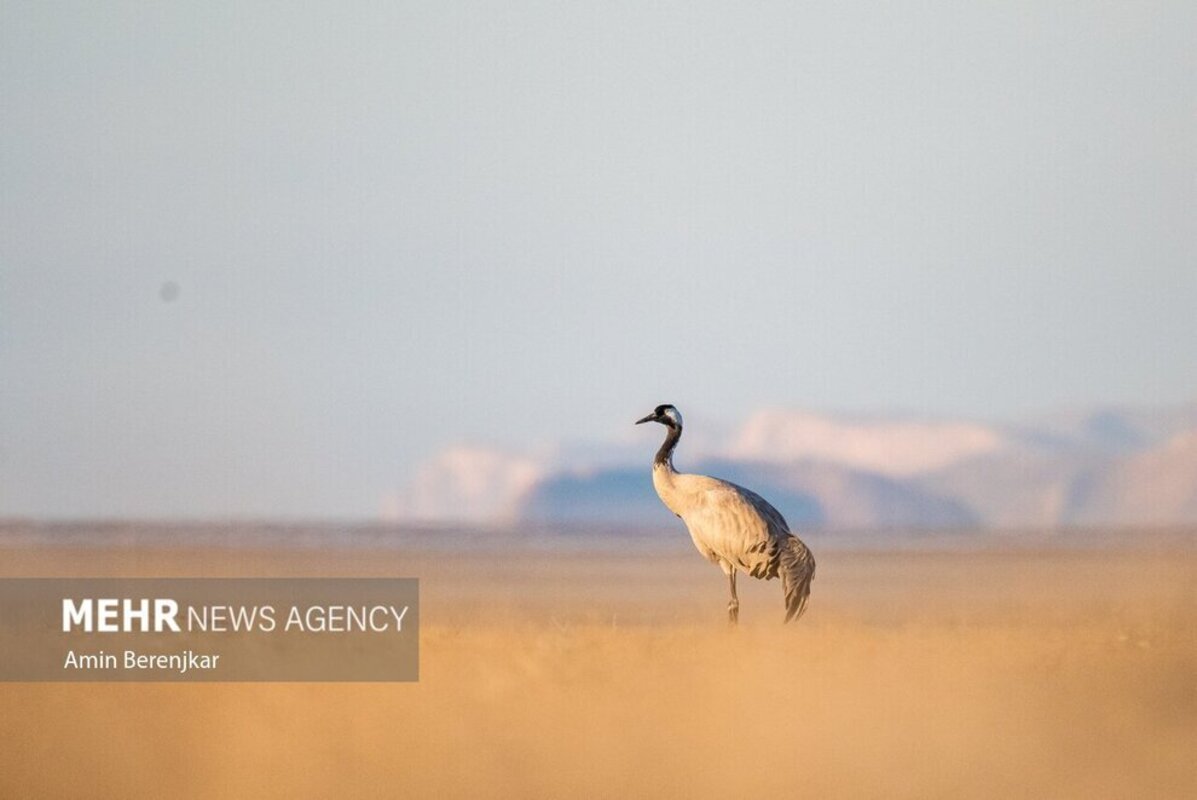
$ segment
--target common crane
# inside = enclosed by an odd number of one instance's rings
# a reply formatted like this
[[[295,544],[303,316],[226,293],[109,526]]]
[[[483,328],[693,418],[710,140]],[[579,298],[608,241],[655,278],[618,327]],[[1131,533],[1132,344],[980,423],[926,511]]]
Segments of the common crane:
[[[673,405],[659,405],[649,414],[635,423],[658,422],[667,428],[666,438],[656,454],[652,472],[654,488],[665,506],[684,521],[698,551],[711,562],[719,565],[729,578],[728,620],[733,625],[738,622],[739,603],[736,588],[737,570],[756,578],[768,580],[781,577],[786,609],[785,622],[800,617],[805,608],[815,570],[815,561],[811,552],[803,542],[791,533],[783,516],[770,504],[754,492],[726,481],[702,475],[677,473],[671,459],[683,431],[682,415]]]

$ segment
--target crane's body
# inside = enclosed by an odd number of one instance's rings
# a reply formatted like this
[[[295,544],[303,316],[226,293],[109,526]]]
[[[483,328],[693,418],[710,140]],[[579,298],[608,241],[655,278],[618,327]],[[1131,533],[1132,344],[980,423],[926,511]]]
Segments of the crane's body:
[[[737,572],[743,572],[758,579],[782,578],[786,609],[785,622],[802,616],[816,567],[814,558],[805,544],[791,533],[783,515],[756,493],[732,483],[708,476],[680,473],[673,468],[672,456],[682,432],[681,414],[672,406],[664,405],[637,423],[658,422],[666,426],[668,433],[654,461],[652,474],[654,488],[665,506],[683,520],[699,553],[720,567],[728,577],[731,596],[728,606],[729,622],[738,622]]]

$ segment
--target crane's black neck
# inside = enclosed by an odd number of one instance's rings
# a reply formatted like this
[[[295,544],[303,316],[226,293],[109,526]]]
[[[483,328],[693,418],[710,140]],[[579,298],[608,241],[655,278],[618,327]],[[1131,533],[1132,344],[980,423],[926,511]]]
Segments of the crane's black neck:
[[[660,465],[672,469],[672,454],[680,439],[681,433],[681,427],[673,423],[665,423],[668,430],[666,438],[656,454],[654,461],[654,465]]]

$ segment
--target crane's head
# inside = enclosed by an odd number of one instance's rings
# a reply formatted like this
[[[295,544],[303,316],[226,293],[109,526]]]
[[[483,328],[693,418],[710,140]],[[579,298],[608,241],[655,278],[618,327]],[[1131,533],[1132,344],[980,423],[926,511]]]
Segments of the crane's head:
[[[648,422],[656,422],[664,425],[672,429],[681,430],[683,426],[682,417],[679,411],[672,405],[665,404],[657,406],[652,413],[637,421],[636,424],[640,424]]]

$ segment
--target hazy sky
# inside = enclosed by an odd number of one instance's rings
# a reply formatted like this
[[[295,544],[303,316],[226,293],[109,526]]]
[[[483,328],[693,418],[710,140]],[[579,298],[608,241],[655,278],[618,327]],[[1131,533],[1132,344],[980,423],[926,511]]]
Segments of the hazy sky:
[[[459,440],[518,447],[564,439],[611,439],[658,402],[677,402],[693,419],[730,420],[770,405],[1000,417],[1069,404],[1172,402],[1197,397],[1197,4],[1179,3],[476,3],[0,3],[0,515],[370,515],[421,459]]]

